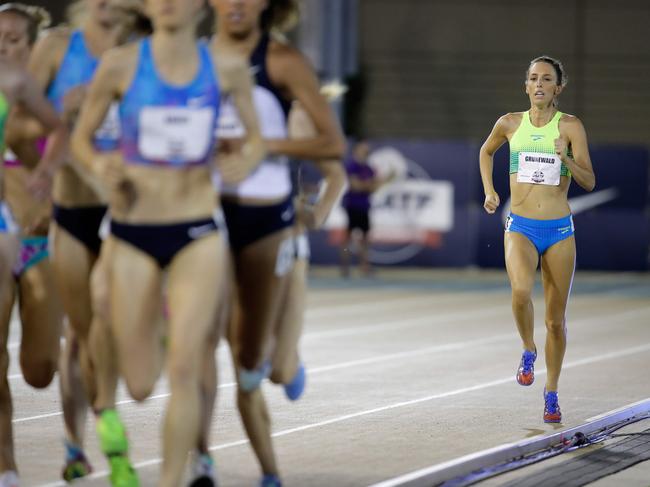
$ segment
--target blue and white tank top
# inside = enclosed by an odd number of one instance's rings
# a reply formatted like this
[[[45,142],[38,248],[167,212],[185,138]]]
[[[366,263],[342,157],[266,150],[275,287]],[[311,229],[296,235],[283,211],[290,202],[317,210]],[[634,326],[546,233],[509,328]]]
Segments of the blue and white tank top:
[[[92,55],[86,44],[83,33],[79,30],[75,30],[71,34],[67,49],[57,73],[47,89],[47,96],[59,114],[63,112],[63,103],[65,95],[74,88],[90,83],[99,63],[98,59]],[[95,132],[95,147],[101,151],[109,151],[118,149],[120,133],[117,104],[112,104],[102,126]]]
[[[193,81],[183,86],[171,85],[164,81],[156,70],[150,38],[145,38],[140,43],[139,60],[133,81],[121,101],[119,109],[122,131],[121,148],[125,161],[130,164],[158,165],[179,168],[211,162],[216,142],[215,130],[220,101],[220,91],[209,49],[204,42],[196,43],[199,54],[199,69]]]

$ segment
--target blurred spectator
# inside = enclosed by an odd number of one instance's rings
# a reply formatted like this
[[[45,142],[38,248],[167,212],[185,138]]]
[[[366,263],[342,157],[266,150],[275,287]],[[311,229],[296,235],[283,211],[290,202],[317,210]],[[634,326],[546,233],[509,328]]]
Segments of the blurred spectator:
[[[369,143],[365,139],[360,139],[354,144],[351,157],[346,161],[345,166],[348,177],[349,185],[348,190],[343,199],[343,205],[348,217],[348,226],[341,250],[342,275],[349,278],[351,246],[354,233],[360,234],[355,246],[359,252],[359,263],[363,276],[369,276],[371,271],[368,257],[370,222],[369,216],[371,195],[384,184],[394,179],[394,174],[389,174],[384,177],[379,177],[368,163],[368,158],[370,151]]]

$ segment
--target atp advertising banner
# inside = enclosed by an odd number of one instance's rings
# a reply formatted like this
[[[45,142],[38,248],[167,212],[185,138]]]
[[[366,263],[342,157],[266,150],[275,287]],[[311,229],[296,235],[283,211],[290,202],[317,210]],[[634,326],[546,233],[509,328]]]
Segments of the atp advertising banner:
[[[370,239],[371,243],[370,260],[374,264],[425,266],[464,266],[472,264],[475,259],[476,232],[473,228],[477,221],[475,204],[472,200],[476,191],[478,173],[475,165],[469,163],[478,151],[478,146],[461,142],[409,142],[394,140],[373,142],[368,162],[378,175],[394,174],[395,179],[382,187],[372,195],[370,215],[371,226]],[[347,223],[347,214],[339,205],[331,214],[323,231],[315,232],[311,235],[313,263],[333,264],[338,262],[340,246],[343,242]]]
[[[503,227],[509,208],[509,169],[507,144],[494,155],[494,183],[503,204],[496,215],[488,215],[482,208],[484,198],[478,165],[479,145],[468,142],[379,140],[372,142],[368,162],[378,175],[392,174],[396,179],[377,190],[371,197],[370,260],[374,265],[457,267],[473,265],[484,267],[504,267]],[[647,270],[650,244],[649,191],[649,153],[645,147],[596,147],[590,147],[597,183],[595,190],[588,194],[573,181],[569,195],[576,230],[577,262],[579,268],[611,270]],[[337,264],[347,228],[347,214],[339,204],[331,214],[323,230],[311,233],[312,262],[316,264]]]

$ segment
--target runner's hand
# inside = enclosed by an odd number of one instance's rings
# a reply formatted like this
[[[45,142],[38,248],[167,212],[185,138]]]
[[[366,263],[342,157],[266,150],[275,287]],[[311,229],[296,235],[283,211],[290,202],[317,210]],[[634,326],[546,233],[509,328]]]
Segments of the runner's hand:
[[[487,194],[486,193],[484,205],[484,208],[488,214],[494,214],[496,210],[500,204],[500,200],[498,194],[495,192]]]
[[[52,189],[53,175],[49,170],[39,165],[32,173],[26,183],[27,189],[37,200],[42,201],[49,199]]]
[[[568,150],[568,140],[564,137],[560,137],[554,140],[555,149],[555,153],[559,156],[561,157],[567,154]]]

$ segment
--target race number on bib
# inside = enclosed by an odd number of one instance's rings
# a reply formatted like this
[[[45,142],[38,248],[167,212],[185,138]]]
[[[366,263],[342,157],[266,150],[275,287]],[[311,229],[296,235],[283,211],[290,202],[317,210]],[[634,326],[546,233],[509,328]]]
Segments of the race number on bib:
[[[215,111],[212,107],[199,108],[177,107],[145,107],[140,113],[139,123],[140,127],[140,135],[138,145],[141,155],[150,160],[175,162],[191,164],[199,161],[206,157],[210,148],[213,137]]]
[[[121,135],[121,130],[119,114],[119,107],[118,103],[112,103],[106,116],[101,126],[95,133],[95,138],[103,140],[118,140]]]
[[[558,155],[553,154],[526,152],[519,152],[519,164],[518,168],[517,181],[521,183],[539,184],[556,186],[560,184],[561,167],[562,163]]]

